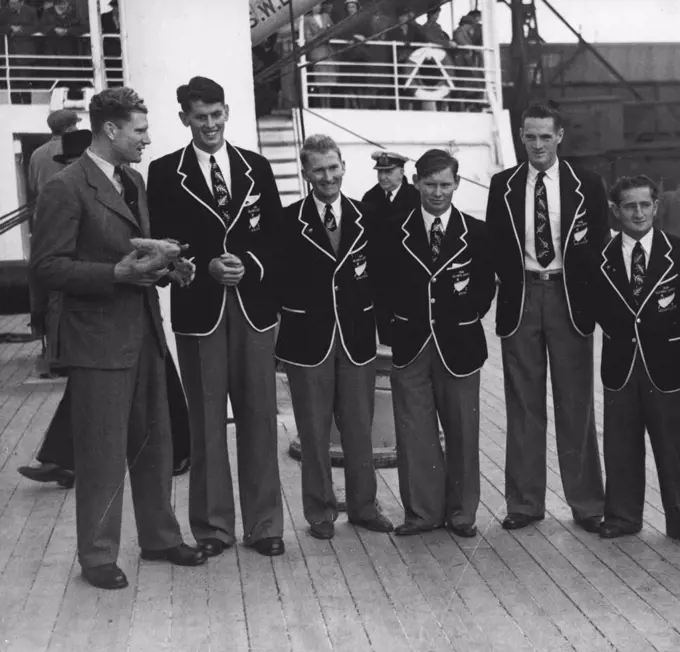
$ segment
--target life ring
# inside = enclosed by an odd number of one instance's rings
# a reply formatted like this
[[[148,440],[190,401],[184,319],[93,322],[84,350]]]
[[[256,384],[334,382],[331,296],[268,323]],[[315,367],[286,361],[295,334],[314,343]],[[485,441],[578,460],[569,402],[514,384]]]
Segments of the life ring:
[[[423,47],[414,51],[409,55],[408,59],[413,65],[405,82],[404,87],[414,89],[414,98],[425,100],[441,100],[448,96],[450,92],[454,90],[454,84],[449,75],[443,62],[448,59],[447,66],[452,68],[452,62],[445,49],[433,47]],[[422,80],[419,80],[416,75],[423,65],[426,60],[433,60],[435,64],[441,72],[442,76],[441,82],[435,86],[424,86]]]

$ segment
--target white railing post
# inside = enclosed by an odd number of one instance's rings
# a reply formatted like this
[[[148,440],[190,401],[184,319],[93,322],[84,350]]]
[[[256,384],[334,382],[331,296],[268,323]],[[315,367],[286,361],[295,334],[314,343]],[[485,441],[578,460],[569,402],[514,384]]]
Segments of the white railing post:
[[[396,108],[397,111],[400,111],[399,77],[399,69],[398,56],[397,45],[396,41],[392,41],[391,44],[393,63],[393,73]]]
[[[99,93],[106,88],[107,84],[105,69],[102,34],[100,5],[99,0],[88,0],[88,4],[90,31],[90,43],[93,71],[93,76],[95,92]]]
[[[8,104],[12,104],[11,95],[11,83],[9,49],[9,39],[7,35],[4,35],[4,39],[5,55],[5,70],[7,87],[8,97]]]

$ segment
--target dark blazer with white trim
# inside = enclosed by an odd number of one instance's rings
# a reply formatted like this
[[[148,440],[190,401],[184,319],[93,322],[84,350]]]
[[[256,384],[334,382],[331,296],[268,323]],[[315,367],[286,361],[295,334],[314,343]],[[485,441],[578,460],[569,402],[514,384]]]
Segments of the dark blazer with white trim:
[[[217,205],[201,171],[193,146],[189,144],[184,148],[153,161],[148,172],[148,193],[152,235],[157,238],[173,238],[190,246],[186,257],[194,257],[196,276],[190,287],[182,288],[173,283],[171,290],[171,316],[173,331],[183,335],[208,335],[215,330],[223,314],[227,292],[235,291],[246,319],[256,331],[266,331],[276,325],[275,268],[275,251],[278,227],[282,216],[282,208],[275,180],[269,162],[259,154],[227,144],[231,170],[231,199],[229,210],[232,219],[227,230],[217,210]],[[237,255],[244,264],[245,274],[236,288],[226,288],[213,279],[208,270],[209,262],[227,251]]]
[[[592,334],[595,325],[588,284],[596,270],[599,256],[607,236],[608,203],[601,178],[596,174],[579,169],[561,159],[559,163],[560,185],[561,240],[563,263],[563,281],[572,324],[579,334],[586,336]],[[494,175],[491,182],[486,216],[498,278],[500,282],[496,314],[496,333],[503,338],[515,333],[521,323],[525,293],[525,204],[528,164],[523,163]]]
[[[311,367],[317,366],[325,360],[331,350],[334,341],[337,336],[349,359],[357,366],[366,365],[376,357],[376,329],[374,311],[372,274],[373,258],[372,240],[369,236],[369,216],[365,215],[365,206],[342,195],[341,236],[337,259],[318,213],[311,193],[308,197],[285,208],[280,249],[282,258],[278,277],[281,318],[275,354],[279,359],[297,365]]]
[[[487,346],[481,320],[488,311],[495,294],[495,274],[490,251],[486,224],[453,208],[437,263],[432,265],[428,237],[420,207],[398,218],[382,229],[378,269],[379,305],[392,315],[391,342],[394,367],[402,368],[412,363],[429,340],[433,339],[442,361],[452,375],[460,377],[469,375],[480,369],[487,357]]]
[[[622,252],[622,237],[620,233],[603,249],[601,262],[593,289],[597,320],[603,331],[603,345],[601,371],[603,384],[607,389],[620,390],[628,383],[637,356],[641,355],[648,375],[654,386],[662,392],[680,391],[680,238],[655,230],[643,288],[642,300],[638,309],[634,305]]]

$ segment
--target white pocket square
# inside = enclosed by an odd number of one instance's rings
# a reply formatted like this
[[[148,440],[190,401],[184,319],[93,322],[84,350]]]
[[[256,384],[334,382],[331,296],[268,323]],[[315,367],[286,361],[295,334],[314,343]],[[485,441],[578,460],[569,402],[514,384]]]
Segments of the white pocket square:
[[[669,306],[672,302],[675,296],[675,294],[673,293],[665,297],[658,299],[658,303],[661,308],[665,308]]]
[[[581,241],[586,235],[587,233],[587,228],[574,232],[574,240],[577,242]]]

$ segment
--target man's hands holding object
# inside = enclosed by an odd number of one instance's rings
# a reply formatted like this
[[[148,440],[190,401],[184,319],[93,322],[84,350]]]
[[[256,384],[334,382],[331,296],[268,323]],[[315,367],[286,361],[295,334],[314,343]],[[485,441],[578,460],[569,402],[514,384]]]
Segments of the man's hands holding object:
[[[116,266],[114,272],[116,281],[126,283],[143,286],[151,286],[155,284],[164,276],[169,273],[170,266],[175,267],[180,260],[181,253],[188,248],[188,245],[181,245],[177,242],[172,240],[161,240],[142,238],[134,238],[130,240],[134,250],[124,257]],[[183,266],[184,271],[180,277],[186,282],[193,279],[193,262]]]
[[[237,285],[241,280],[245,272],[243,264],[239,257],[229,253],[225,253],[219,257],[211,260],[209,266],[209,272],[214,279],[222,285],[233,286]]]

